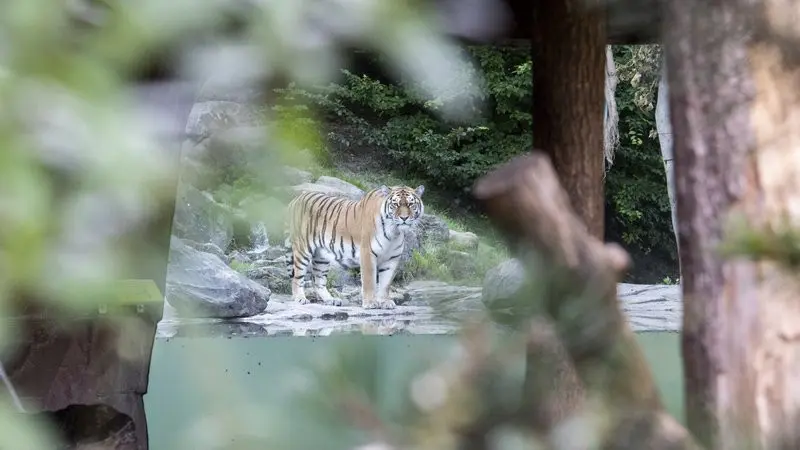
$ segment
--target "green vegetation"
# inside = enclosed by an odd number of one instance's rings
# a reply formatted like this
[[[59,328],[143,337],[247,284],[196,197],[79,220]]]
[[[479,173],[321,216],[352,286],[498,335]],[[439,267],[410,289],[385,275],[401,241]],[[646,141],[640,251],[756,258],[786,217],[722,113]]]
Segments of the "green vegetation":
[[[235,260],[231,260],[229,265],[232,269],[238,272],[243,274],[252,269],[254,264]]]
[[[478,286],[482,285],[485,273],[509,257],[503,249],[480,242],[477,248],[469,251],[454,244],[433,248],[427,248],[422,251],[414,251],[405,268],[405,276],[411,279],[417,278],[422,279],[434,279],[449,282],[458,282],[458,284]]]

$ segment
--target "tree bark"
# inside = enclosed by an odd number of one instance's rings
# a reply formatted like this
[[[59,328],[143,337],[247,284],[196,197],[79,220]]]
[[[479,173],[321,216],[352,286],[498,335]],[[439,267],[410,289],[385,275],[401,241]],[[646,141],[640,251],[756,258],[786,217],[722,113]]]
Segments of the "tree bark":
[[[580,0],[533,1],[532,44],[533,76],[533,145],[547,151],[574,208],[592,236],[603,239],[604,207],[603,186],[604,166],[603,138],[604,134],[603,114],[606,58],[606,17],[602,8],[587,9],[587,2]],[[589,4],[600,5],[596,0],[592,0]]]
[[[727,235],[730,217],[739,217],[751,229],[749,236],[768,242],[787,225],[797,227],[800,221],[800,99],[800,71],[795,63],[797,43],[796,24],[780,27],[797,9],[797,1],[769,1],[700,2],[689,0],[665,2],[665,37],[675,157],[677,206],[684,301],[683,344],[687,421],[693,432],[707,448],[800,448],[796,427],[800,398],[797,394],[800,383],[800,310],[797,300],[800,295],[800,285],[779,257],[788,245],[783,240],[768,257],[754,263],[744,258],[723,258],[718,246],[733,235]],[[783,28],[781,37],[775,37],[775,28]]]

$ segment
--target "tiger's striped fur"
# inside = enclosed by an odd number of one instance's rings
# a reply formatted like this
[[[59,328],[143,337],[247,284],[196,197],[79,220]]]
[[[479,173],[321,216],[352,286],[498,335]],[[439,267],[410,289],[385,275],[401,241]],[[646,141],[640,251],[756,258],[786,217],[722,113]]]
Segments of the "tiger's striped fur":
[[[336,263],[346,269],[361,267],[362,295],[362,307],[391,309],[397,305],[389,298],[389,286],[395,274],[403,248],[404,229],[413,225],[423,213],[424,207],[421,197],[425,187],[421,185],[415,189],[404,186],[387,187],[383,186],[366,193],[359,201],[317,192],[305,192],[293,199],[288,206],[289,237],[292,249],[291,287],[293,300],[303,304],[308,303],[303,286],[303,280],[310,266],[317,295],[324,303],[341,306],[341,300],[333,297],[327,289],[327,274],[332,263]]]

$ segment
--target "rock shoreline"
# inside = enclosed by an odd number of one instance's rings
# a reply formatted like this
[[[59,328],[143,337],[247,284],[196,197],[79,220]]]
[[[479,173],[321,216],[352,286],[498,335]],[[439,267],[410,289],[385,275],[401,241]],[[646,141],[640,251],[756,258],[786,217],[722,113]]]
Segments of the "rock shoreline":
[[[318,304],[294,305],[286,294],[273,295],[265,311],[259,315],[233,320],[211,319],[182,319],[169,312],[170,307],[166,306],[164,318],[158,327],[157,338],[188,337],[222,337],[321,336],[356,333],[368,335],[412,334],[431,335],[456,333],[458,326],[458,318],[482,308],[481,288],[452,286],[439,282],[413,282],[403,291],[407,301],[394,310],[365,310],[359,306],[346,305],[339,307]],[[682,305],[679,285],[643,285],[620,283],[618,287],[621,307],[635,332],[680,332],[682,317]],[[441,305],[449,301],[451,305],[449,316],[442,317],[436,309],[423,303],[429,302]]]

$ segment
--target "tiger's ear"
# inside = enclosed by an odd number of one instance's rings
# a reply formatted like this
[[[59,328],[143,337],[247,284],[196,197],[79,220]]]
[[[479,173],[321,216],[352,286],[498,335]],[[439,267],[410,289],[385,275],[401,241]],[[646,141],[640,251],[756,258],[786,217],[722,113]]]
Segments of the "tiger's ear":
[[[382,185],[379,189],[378,187],[378,192],[381,196],[385,197],[389,195],[390,191],[390,190],[386,185]]]
[[[425,189],[424,185],[420,185],[416,188],[415,192],[418,197],[421,197],[423,194],[425,190]]]

